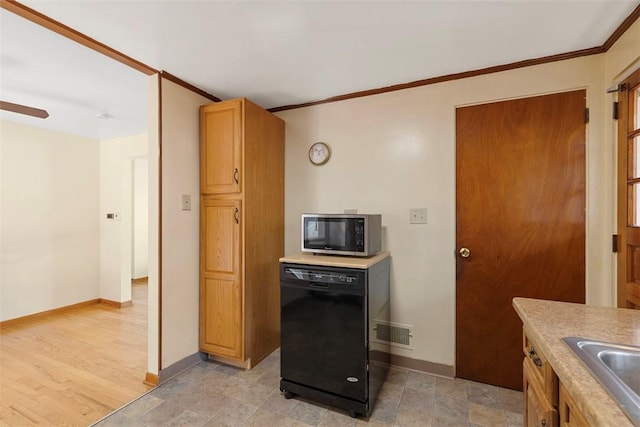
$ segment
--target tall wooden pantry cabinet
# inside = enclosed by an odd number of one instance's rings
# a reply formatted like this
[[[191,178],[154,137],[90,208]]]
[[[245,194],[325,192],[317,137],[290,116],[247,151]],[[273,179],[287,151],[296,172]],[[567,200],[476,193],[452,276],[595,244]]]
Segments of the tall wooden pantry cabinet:
[[[279,258],[284,254],[284,121],[246,99],[242,98],[207,105],[200,107],[200,174],[201,192],[200,231],[200,349],[215,358],[237,366],[251,368],[280,345]]]

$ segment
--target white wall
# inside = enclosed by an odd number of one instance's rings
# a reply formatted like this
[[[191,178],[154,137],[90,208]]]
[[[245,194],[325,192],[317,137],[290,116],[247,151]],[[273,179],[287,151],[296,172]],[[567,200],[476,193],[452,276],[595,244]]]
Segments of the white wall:
[[[609,237],[612,231],[612,195],[608,190],[613,173],[609,161],[613,148],[603,140],[604,102],[604,56],[599,55],[543,65],[299,109],[277,113],[286,121],[285,230],[286,253],[299,252],[300,214],[307,211],[340,212],[347,208],[364,213],[382,213],[384,232],[383,247],[392,254],[392,321],[414,325],[415,351],[394,349],[398,355],[453,366],[455,356],[455,108],[459,106],[586,88],[592,119],[588,127],[587,142],[588,183],[587,246],[588,250],[587,299],[590,304],[612,304],[609,291],[612,271]],[[317,141],[326,141],[332,149],[332,159],[322,167],[313,167],[307,159],[308,146]],[[409,208],[427,207],[428,225],[409,225]]]
[[[133,162],[135,158],[145,158],[148,153],[148,134],[130,136],[100,141],[100,281],[100,297],[113,301],[122,302],[131,300],[131,276],[132,206]],[[119,220],[105,218],[107,213],[117,213],[121,216]]]
[[[606,71],[605,80],[607,84],[617,83],[628,76],[631,72],[640,67],[640,20],[637,20],[619,39],[610,49],[606,54]]]
[[[2,176],[0,242],[2,256],[0,260],[0,320],[11,319],[89,300],[99,298],[99,252],[98,191],[99,141],[58,132],[49,131],[3,120],[0,124],[0,170]]]
[[[165,368],[198,351],[199,311],[199,132],[199,106],[212,102],[207,99],[168,80],[162,79],[161,109],[162,113],[162,312],[162,333],[161,368]],[[181,194],[190,194],[193,208],[189,211],[181,211]]]
[[[614,146],[605,124],[610,118],[605,93],[605,54],[489,75],[278,113],[286,122],[285,240],[287,253],[299,252],[299,214],[305,211],[340,211],[346,208],[382,213],[385,228],[384,247],[392,252],[392,287],[394,320],[415,325],[416,351],[398,353],[421,360],[454,365],[455,257],[455,107],[464,105],[582,88],[586,88],[592,118],[587,134],[587,299],[590,304],[610,305],[615,301],[612,294],[613,258],[610,252],[610,236],[614,229]],[[162,366],[166,367],[197,351],[198,275],[198,201],[197,105],[209,102],[163,79],[162,103],[163,161],[162,237],[163,241]],[[158,373],[157,294],[157,259],[149,259],[149,372]],[[153,142],[150,151],[150,254],[157,253],[157,172],[151,165],[158,160],[159,146]],[[307,148],[318,140],[328,142],[333,150],[332,161],[320,168],[312,168],[307,161]],[[150,140],[156,141],[158,101],[157,76],[150,78]],[[430,223],[426,226],[409,226],[407,210],[411,207],[428,207]],[[180,211],[180,194],[191,192],[193,210],[189,213]],[[631,40],[631,52],[638,52],[638,36]]]
[[[132,229],[133,235],[132,262],[132,267],[131,274],[133,279],[148,277],[148,239],[149,223],[148,218],[149,214],[148,203],[149,192],[148,167],[148,158],[135,158],[133,164],[133,224]]]

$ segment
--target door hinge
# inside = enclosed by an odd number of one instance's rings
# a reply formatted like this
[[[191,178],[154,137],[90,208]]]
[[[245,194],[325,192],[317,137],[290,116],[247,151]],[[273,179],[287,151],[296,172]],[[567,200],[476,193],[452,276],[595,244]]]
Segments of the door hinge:
[[[614,103],[613,101],[613,118],[614,120],[618,120],[619,116],[619,104],[616,100]]]
[[[615,234],[613,235],[612,236],[612,251],[613,253],[617,253],[619,250],[618,243],[619,239],[619,235]]]
[[[585,108],[584,111],[584,124],[589,123],[589,108]]]
[[[622,83],[617,86],[610,88],[605,92],[608,93],[615,93],[624,91],[627,89],[627,85],[626,83]]]

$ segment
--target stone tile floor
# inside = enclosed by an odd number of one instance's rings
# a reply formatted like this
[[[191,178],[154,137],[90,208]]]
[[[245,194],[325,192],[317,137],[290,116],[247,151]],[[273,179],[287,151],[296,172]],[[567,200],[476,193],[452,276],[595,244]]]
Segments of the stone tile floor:
[[[369,418],[352,418],[344,411],[299,398],[287,400],[279,390],[279,351],[276,351],[253,369],[248,371],[209,361],[204,361],[169,380],[147,394],[110,415],[95,425],[102,427],[119,426],[204,426],[208,427],[227,426],[286,427],[327,426],[332,427],[368,425],[373,427],[404,426],[430,427],[449,426],[519,426],[523,425],[523,396],[520,392],[460,379],[447,379],[399,369],[391,369]]]

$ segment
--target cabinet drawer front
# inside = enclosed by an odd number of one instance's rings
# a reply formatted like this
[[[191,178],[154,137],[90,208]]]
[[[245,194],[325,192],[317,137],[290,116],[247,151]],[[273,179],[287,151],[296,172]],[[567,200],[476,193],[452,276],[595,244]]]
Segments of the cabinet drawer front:
[[[526,358],[532,371],[532,374],[542,386],[542,391],[551,404],[557,407],[559,401],[558,392],[558,380],[557,376],[543,354],[539,352],[538,347],[525,330],[523,334],[523,350]]]

